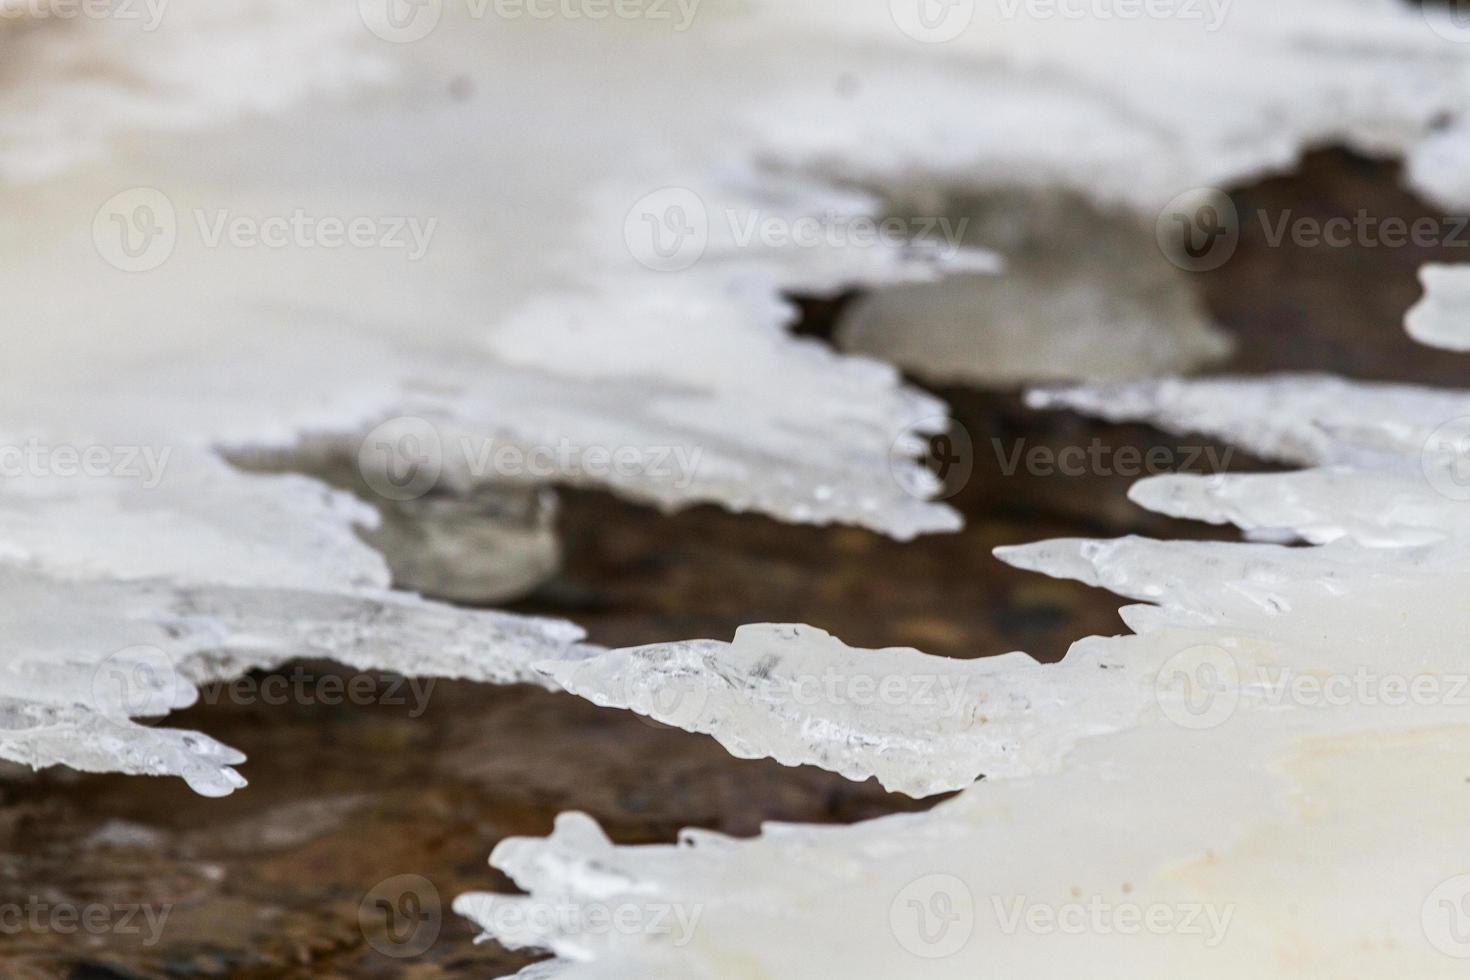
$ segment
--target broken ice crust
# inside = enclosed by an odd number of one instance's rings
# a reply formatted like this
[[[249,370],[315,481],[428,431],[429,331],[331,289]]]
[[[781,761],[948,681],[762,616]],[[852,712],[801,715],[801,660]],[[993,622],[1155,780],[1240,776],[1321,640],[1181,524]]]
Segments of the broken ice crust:
[[[814,764],[911,792],[980,770],[990,777],[926,812],[840,828],[772,827],[748,842],[692,831],[673,847],[616,847],[583,815],[564,816],[549,839],[503,841],[491,857],[528,895],[463,897],[454,908],[511,945],[553,951],[555,977],[908,976],[921,966],[925,977],[1122,975],[1331,979],[1347,974],[1460,977],[1464,951],[1448,910],[1470,892],[1464,865],[1467,751],[1464,594],[1470,547],[1463,482],[1453,479],[1465,444],[1436,433],[1467,409],[1463,393],[1308,376],[1080,386],[1034,394],[1033,402],[1216,435],[1266,456],[1316,465],[1302,472],[1153,477],[1134,486],[1133,500],[1158,511],[1308,541],[1308,548],[1262,543],[1058,540],[998,549],[1009,564],[1106,588],[1137,603],[1121,610],[1131,635],[1079,640],[1060,664],[1044,667],[1019,654],[988,661],[939,664],[915,651],[853,651],[813,628],[769,626],[743,629],[729,648],[710,640],[609,652],[547,669],[575,693],[713,735],[734,752]],[[953,715],[901,704],[852,705],[833,693],[801,705],[797,678],[827,666],[846,682],[870,669],[901,679],[929,669],[967,678]],[[648,902],[700,910],[694,938],[675,946],[663,935],[591,936],[584,924],[536,914],[550,907]],[[988,741],[978,725],[976,691],[1028,707],[1001,720],[1015,741]],[[997,767],[991,757],[1041,759],[1046,765]],[[1097,801],[1079,820],[1076,801]]]
[[[5,669],[25,680],[5,690],[17,703],[0,754],[33,764],[68,761],[90,769],[178,773],[211,794],[233,786],[226,757],[195,736],[119,723],[111,737],[91,739],[91,677],[108,655],[137,642],[164,650],[169,666],[144,661],[137,676],[183,670],[191,684],[321,651],[375,669],[546,684],[528,665],[579,646],[571,624],[450,611],[390,585],[485,602],[528,588],[555,564],[547,485],[593,486],[669,510],[706,502],[801,523],[850,523],[903,539],[960,526],[919,460],[927,436],[945,426],[944,404],[904,384],[895,368],[790,336],[794,308],[782,296],[924,280],[988,265],[982,252],[917,248],[900,241],[741,239],[745,227],[874,222],[879,200],[825,174],[780,173],[702,107],[721,94],[755,88],[769,98],[806,60],[792,52],[768,80],[750,77],[748,51],[721,33],[671,38],[615,25],[630,61],[665,69],[588,84],[604,44],[577,31],[489,31],[456,7],[433,35],[409,46],[378,43],[353,5],[260,1],[166,16],[150,34],[117,19],[78,19],[0,36],[7,64],[25,68],[0,132],[0,203],[27,218],[0,228],[0,280],[10,326],[0,416],[28,423],[4,441],[39,446],[38,464],[0,487],[0,575],[43,596],[54,623],[17,620]],[[434,233],[413,257],[387,247],[275,247],[227,232],[237,221],[294,223],[299,200],[319,202],[326,222],[392,214]],[[563,445],[612,453],[684,449],[699,460],[687,473],[576,468],[512,477],[480,467],[484,445],[530,454]],[[303,475],[249,473],[233,463],[293,456],[355,461],[353,477],[302,468],[383,503],[384,515]],[[121,471],[62,473],[57,460],[140,447],[159,450],[160,470],[144,483]],[[263,594],[318,624],[310,636],[262,611],[242,636],[229,618],[241,596]],[[709,227],[671,253],[688,268],[666,268],[649,235],[698,206]],[[470,527],[492,552],[493,573],[445,547],[440,529]],[[180,594],[197,603],[184,647],[139,625],[172,621]],[[315,608],[343,615],[361,634],[326,641]],[[431,478],[409,491],[382,476],[405,459]],[[391,439],[404,421],[426,425],[436,449]],[[532,110],[509,76],[552,80]],[[522,521],[487,519],[484,511],[506,501],[526,503]],[[679,75],[709,87],[668,100],[666,78]],[[313,54],[286,72],[277,67],[284,43]],[[93,608],[70,614],[90,589],[113,589]],[[433,146],[432,180],[420,155],[384,150]],[[446,77],[478,93],[470,100],[444,94]],[[360,540],[359,533],[387,547],[394,567]],[[525,135],[508,156],[503,132]],[[210,673],[196,659],[221,650]]]
[[[968,661],[929,656],[912,649],[856,650],[821,630],[802,625],[741,626],[732,643],[693,641],[610,651],[582,659],[539,665],[561,688],[605,706],[629,709],[665,724],[714,736],[735,758],[771,758],[786,765],[813,764],[859,781],[874,775],[885,788],[919,798],[961,789],[980,779],[1024,775],[1051,767],[1073,740],[1112,724],[1120,727],[1138,708],[1125,693],[1085,687],[1077,668],[1041,665],[1023,653]]]
[[[810,0],[709,4],[698,30],[675,37],[613,20],[619,63],[658,71],[605,71],[608,36],[566,28],[491,30],[452,3],[437,30],[411,44],[376,43],[354,4],[264,0],[195,6],[144,34],[105,18],[4,33],[0,47],[17,84],[0,96],[0,207],[26,219],[0,226],[0,282],[8,324],[0,418],[23,420],[55,460],[91,448],[166,447],[171,460],[149,487],[116,472],[80,480],[45,467],[0,486],[1,642],[0,755],[30,764],[180,776],[206,795],[237,788],[239,753],[198,734],[135,724],[193,702],[197,685],[312,653],[367,670],[550,684],[712,734],[736,753],[824,767],[918,795],[965,788],[929,813],[840,828],[772,827],[750,842],[690,831],[676,848],[617,848],[584,816],[563,817],[549,841],[507,840],[492,856],[529,895],[456,904],[509,946],[551,950],[563,977],[1060,977],[1460,977],[1465,923],[1434,917],[1464,904],[1467,730],[1453,681],[1463,667],[1466,536],[1457,511],[1466,394],[1310,377],[1096,386],[1034,396],[1047,403],[1209,432],[1310,472],[1254,479],[1143,484],[1139,502],[1315,546],[1063,540],[1002,550],[1008,562],[1118,591],[1132,636],[1083,639],[1054,667],[1021,654],[958,664],[907,650],[856,651],[808,627],[759,627],[716,641],[601,652],[568,623],[457,610],[392,588],[388,564],[356,536],[399,526],[308,477],[246,473],[225,460],[325,445],[352,459],[383,425],[423,422],[438,441],[433,477],[403,511],[431,513],[437,490],[459,507],[502,488],[462,444],[700,449],[702,463],[687,481],[566,469],[514,486],[591,485],[670,510],[704,501],[797,522],[855,524],[905,539],[958,526],[914,458],[946,412],[887,366],[791,337],[789,295],[897,286],[995,267],[986,254],[744,232],[873,222],[893,200],[1060,191],[1147,217],[1181,192],[1289,168],[1305,147],[1330,142],[1407,159],[1410,183],[1446,202],[1465,198],[1470,57],[1398,0],[1236,0],[1226,22],[1029,19],[990,5],[921,62],[892,5]],[[338,223],[384,214],[435,232],[418,249],[271,247],[212,234],[240,217],[282,221],[304,199]],[[1159,332],[1188,341],[1176,371],[1220,347],[1177,291],[1163,324],[1141,309],[1153,278],[1108,291],[1084,268],[1048,308],[1125,298],[1115,317],[1150,354]],[[538,910],[561,905],[682,909],[686,932],[596,933]],[[1432,272],[1411,333],[1457,349],[1458,277]],[[437,591],[513,589],[547,567],[469,587],[406,545],[394,570]],[[854,345],[925,369],[895,344],[847,325]],[[1080,935],[1045,928],[1081,909],[1106,913]],[[357,473],[369,486],[403,458],[388,449]],[[508,548],[546,549],[534,530]]]
[[[560,621],[456,609],[396,593],[346,595],[293,589],[216,586],[181,587],[162,580],[113,582],[59,581],[10,569],[0,571],[5,594],[16,603],[0,615],[0,635],[9,649],[24,651],[8,660],[5,723],[0,732],[0,756],[37,767],[61,764],[84,770],[182,776],[199,793],[218,797],[245,784],[231,767],[244,759],[239,753],[197,733],[139,725],[132,717],[154,718],[195,703],[197,687],[306,656],[328,659],[359,670],[488,682],[547,684],[531,664],[596,651],[581,645],[582,631]],[[97,635],[107,637],[104,647],[82,641]]]

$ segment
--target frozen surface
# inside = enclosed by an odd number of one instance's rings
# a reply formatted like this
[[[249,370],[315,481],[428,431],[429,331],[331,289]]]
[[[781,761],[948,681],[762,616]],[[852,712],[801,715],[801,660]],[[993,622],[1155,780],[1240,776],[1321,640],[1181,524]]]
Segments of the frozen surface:
[[[669,510],[707,501],[799,522],[856,524],[903,538],[959,526],[917,458],[946,421],[943,404],[902,384],[894,368],[790,336],[788,291],[828,293],[859,283],[901,282],[993,267],[989,256],[937,240],[843,238],[845,229],[884,217],[879,197],[821,176],[770,172],[706,105],[733,90],[764,98],[804,66],[800,51],[784,52],[756,85],[729,10],[716,5],[689,31],[651,20],[588,25],[499,18],[496,7],[433,7],[444,21],[411,44],[360,4],[233,1],[201,7],[131,7],[147,24],[94,5],[84,17],[4,19],[0,111],[0,273],[6,354],[0,373],[0,573],[44,595],[47,619],[16,620],[5,635],[7,673],[48,681],[13,685],[3,755],[23,762],[181,774],[205,792],[226,792],[235,755],[193,735],[129,725],[130,703],[101,704],[91,682],[101,662],[134,644],[137,624],[169,621],[183,592],[202,625],[158,670],[188,677],[150,716],[192,701],[194,683],[312,653],[404,673],[541,681],[525,665],[563,654],[581,637],[569,624],[454,611],[390,589],[394,582],[479,601],[526,587],[556,562],[539,493],[548,483],[601,487]],[[236,463],[268,457],[279,470],[344,458],[356,473],[342,481],[389,514],[301,475],[247,472]],[[229,626],[237,589],[270,591],[277,613]],[[361,634],[339,649],[299,630],[336,614]],[[501,575],[442,545],[469,526]],[[531,500],[521,524],[486,520],[487,503]],[[629,71],[603,65],[608,43],[624,49]],[[113,589],[115,601],[87,603],[89,589]],[[393,553],[390,567],[361,535]],[[228,653],[258,644],[254,660]],[[824,230],[793,241],[792,228]],[[700,79],[675,91],[666,79]]]
[[[546,672],[564,689],[602,705],[627,708],[663,723],[715,736],[736,758],[769,757],[788,765],[813,764],[858,780],[874,775],[885,788],[919,797],[963,788],[981,777],[1023,775],[1050,767],[1075,738],[1130,722],[1140,703],[1133,693],[1093,683],[1093,674],[1077,665],[1044,666],[1022,653],[969,661],[929,656],[912,649],[854,650],[821,630],[801,625],[742,626],[732,642],[694,641],[621,650],[545,665]]]
[[[1169,514],[1223,523],[1284,543],[1064,539],[997,549],[1006,563],[1107,589],[1134,602],[1121,611],[1130,635],[1081,639],[1055,667],[1013,655],[951,667],[949,677],[975,669],[980,691],[1026,693],[1028,724],[1002,758],[1044,760],[1027,768],[997,764],[978,719],[946,735],[943,762],[988,778],[928,811],[839,828],[769,825],[752,841],[689,830],[676,846],[615,847],[585,815],[564,815],[551,838],[503,841],[491,857],[528,895],[463,895],[455,908],[510,945],[555,952],[548,975],[560,978],[891,977],[1258,977],[1327,980],[1348,976],[1460,977],[1469,952],[1461,926],[1470,877],[1464,862],[1470,692],[1464,649],[1470,542],[1459,393],[1304,376],[1090,386],[1038,394],[1035,402],[1217,435],[1268,456],[1316,465],[1298,473],[1158,477],[1135,485],[1134,501]],[[790,678],[828,668],[855,678],[879,657],[902,656],[884,675],[901,680],[935,666],[915,651],[852,651],[808,627],[764,627],[745,631],[715,660],[709,642],[610,652],[548,669],[582,694],[717,736],[738,755],[760,753],[918,790],[935,769],[926,751],[884,752],[931,723],[909,705],[883,705],[862,716],[862,731],[889,737],[830,739],[827,722],[855,717],[839,695],[795,708]],[[648,927],[626,933],[594,929],[586,917],[549,914],[568,907],[644,916]],[[710,697],[688,709],[700,673]],[[661,690],[685,695],[660,706]]]
[[[1045,381],[1122,379],[1191,372],[1223,358],[1233,348],[1229,337],[1211,324],[1186,272],[1164,261],[1152,222],[1127,209],[1096,207],[1083,196],[1052,191],[989,194],[948,207],[962,213],[968,238],[1006,256],[1002,274],[955,276],[940,283],[890,287],[860,299],[840,323],[837,340],[843,350],[880,357],[935,383],[998,386]]]
[[[245,784],[231,766],[244,760],[240,754],[198,733],[146,725],[169,712],[195,703],[197,686],[304,657],[328,658],[360,670],[500,683],[546,683],[532,663],[584,654],[581,631],[567,623],[491,612],[460,610],[400,593],[211,584],[186,586],[155,578],[108,582],[57,580],[28,568],[2,568],[0,578],[7,601],[0,619],[0,639],[9,653],[4,664],[5,689],[0,712],[0,756],[37,767],[62,763],[81,770],[181,776],[199,793],[221,796]]]
[[[1375,154],[1423,154],[1421,182],[1463,178],[1466,147],[1461,126],[1470,68],[1464,26],[1447,38],[1447,25],[1398,0],[1307,0],[1286,5],[1268,0],[1155,4],[1160,16],[1126,15],[1127,5],[1095,4],[958,3],[931,6],[811,0],[763,5],[766,13],[823,36],[839,32],[867,45],[864,69],[853,85],[831,87],[819,73],[775,104],[760,107],[758,121],[769,153],[794,164],[835,166],[910,187],[982,190],[1067,189],[1140,208],[1151,220],[1175,196],[1198,187],[1224,186],[1291,166],[1304,148],[1341,142]]]
[[[1405,325],[1410,336],[1424,344],[1460,352],[1470,351],[1470,265],[1429,264],[1420,269],[1420,279],[1425,289],[1425,296],[1406,316]]]
[[[510,945],[550,949],[567,977],[1028,977],[1463,976],[1467,743],[1463,699],[1467,543],[1457,519],[1423,490],[1459,499],[1466,394],[1311,377],[1147,383],[1051,393],[1038,401],[1211,433],[1275,458],[1332,468],[1289,482],[1139,492],[1142,501],[1321,545],[1058,541],[1004,550],[1006,561],[1127,595],[1129,637],[1082,639],[1056,668],[1017,653],[991,662],[937,664],[914,651],[858,651],[796,626],[746,630],[728,648],[709,642],[601,654],[564,623],[459,611],[390,590],[386,564],[354,536],[375,519],[363,505],[299,477],[247,474],[223,462],[253,452],[331,451],[357,457],[363,482],[389,501],[558,482],[603,487],[666,508],[709,502],[797,521],[855,523],[903,538],[957,526],[910,461],[945,412],[886,366],[789,336],[789,292],[825,294],[995,269],[993,258],[933,241],[859,244],[850,233],[909,198],[940,217],[948,194],[1055,188],[1152,216],[1182,191],[1277,170],[1320,141],[1410,157],[1412,179],[1447,201],[1459,193],[1470,52],[1397,0],[1191,5],[1208,20],[1034,20],[979,6],[950,41],[927,45],[894,4],[708,3],[684,32],[652,20],[550,25],[428,5],[443,22],[410,44],[374,37],[351,4],[238,2],[167,16],[152,33],[110,19],[5,26],[0,251],[6,350],[0,405],[8,447],[39,447],[0,491],[6,689],[0,754],[31,764],[181,775],[206,794],[237,787],[239,754],[200,735],[134,723],[191,703],[196,684],[310,653],[361,667],[509,682],[559,676],[586,696],[706,730],[740,753],[815,764],[923,794],[986,779],[928,813],[843,828],[772,827],[750,842],[691,832],[678,848],[615,848],[585,817],[565,816],[550,841],[510,840],[493,857],[530,895],[462,898],[458,906]],[[886,677],[950,679],[954,709],[794,698],[813,668],[848,694]],[[536,912],[549,904],[671,912],[681,931],[594,931]],[[707,692],[699,712],[679,717],[680,692]],[[337,229],[367,220],[367,237],[344,248]],[[809,246],[780,233],[814,223],[823,230]]]

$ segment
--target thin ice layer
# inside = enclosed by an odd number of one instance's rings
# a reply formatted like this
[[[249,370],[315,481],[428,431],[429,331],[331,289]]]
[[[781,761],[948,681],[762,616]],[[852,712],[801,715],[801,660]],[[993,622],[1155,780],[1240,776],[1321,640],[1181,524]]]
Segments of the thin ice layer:
[[[895,371],[791,339],[785,291],[832,292],[854,284],[923,280],[985,261],[941,239],[863,235],[883,214],[875,197],[818,179],[770,173],[701,107],[723,98],[746,67],[744,51],[713,23],[698,31],[613,19],[599,32],[446,8],[432,33],[410,45],[375,38],[355,9],[308,4],[298,14],[340,27],[330,50],[379,62],[393,81],[325,94],[306,84],[269,114],[191,125],[161,112],[135,125],[160,130],[145,140],[114,135],[104,157],[0,193],[24,219],[0,245],[18,344],[7,399],[41,411],[40,425],[51,439],[148,438],[241,450],[335,437],[354,450],[381,423],[405,416],[452,430],[429,463],[479,483],[580,483],[669,507],[712,501],[804,522],[848,522],[905,537],[958,526],[952,511],[926,501],[920,438],[944,424],[944,406],[902,386]],[[55,44],[123,45],[140,56],[205,58],[212,36],[194,18],[166,19],[149,35],[104,20],[18,34],[10,43],[45,54]],[[626,49],[630,63],[687,67],[711,92],[667,93],[659,77],[634,72],[612,85],[577,81],[609,42]],[[236,12],[256,30],[292,30],[291,14],[275,10],[259,24],[248,6]],[[102,69],[96,98],[133,82]],[[70,61],[55,68],[59,88],[80,85]],[[76,342],[90,351],[81,365],[59,355]],[[47,377],[43,392],[23,379]]]
[[[1257,378],[1216,377],[1196,380],[1169,378],[1130,383],[1084,385],[1029,391],[1026,403],[1035,408],[1068,408],[1114,422],[1147,422],[1172,434],[1199,433],[1236,444],[1265,459],[1315,465],[1354,464],[1372,468],[1415,469],[1432,436],[1470,416],[1470,393],[1403,384],[1352,381],[1327,375],[1281,374]]]
[[[1130,690],[1140,698],[1136,722],[1078,739],[1046,770],[985,781],[929,812],[840,828],[770,827],[755,841],[689,831],[679,847],[614,847],[587,817],[567,815],[549,840],[507,840],[491,856],[529,895],[461,897],[455,908],[512,945],[557,953],[561,977],[804,977],[835,969],[853,977],[1019,975],[1058,979],[1074,975],[1330,978],[1358,968],[1376,975],[1458,976],[1457,944],[1442,906],[1464,887],[1466,693],[1463,650],[1466,540],[1452,533],[1438,546],[1364,545],[1344,539],[1322,547],[1149,541],[1049,542],[1002,552],[1015,565],[1082,580],[1149,603],[1124,610],[1134,636],[1080,640],[1059,667],[1093,671],[1087,691]],[[629,934],[600,930],[566,908],[644,917],[650,928]],[[1064,713],[1045,727],[1052,736],[1071,722]]]
[[[3,665],[5,695],[0,728],[0,756],[37,767],[61,764],[84,770],[182,776],[200,794],[223,795],[245,784],[233,768],[244,756],[196,732],[146,726],[131,719],[157,717],[195,703],[198,686],[304,657],[329,659],[360,670],[505,683],[547,683],[531,664],[584,654],[581,631],[568,623],[492,612],[460,610],[400,593],[340,592],[218,584],[183,586],[158,578],[108,582],[55,580],[27,568],[0,568],[0,585],[8,599],[0,618],[0,641],[10,653]]]
[[[762,15],[807,31],[808,40],[841,33],[864,45],[865,65],[849,85],[832,85],[820,71],[758,110],[753,122],[770,155],[796,166],[834,167],[894,187],[956,190],[1063,189],[1138,208],[1151,220],[1168,200],[1194,188],[1231,184],[1291,167],[1305,148],[1337,142],[1377,155],[1410,155],[1432,141],[1439,152],[1434,173],[1465,172],[1466,143],[1445,137],[1463,117],[1470,77],[1470,49],[1463,26],[1448,38],[1414,5],[1394,0],[1306,0],[1285,5],[1269,0],[1160,3],[1148,10],[1103,4],[852,4],[839,0],[762,4]]]
[[[355,4],[235,2],[164,14],[147,28],[116,15],[6,23],[0,133],[0,203],[15,219],[0,229],[0,290],[7,296],[0,408],[6,481],[0,488],[0,571],[53,597],[53,624],[33,624],[6,662],[80,698],[96,659],[120,648],[137,623],[169,616],[169,587],[226,603],[218,588],[274,589],[279,610],[411,609],[416,621],[440,609],[388,590],[388,567],[355,536],[376,519],[364,506],[303,478],[242,473],[222,460],[323,451],[352,460],[372,496],[395,503],[563,483],[600,487],[670,509],[707,501],[809,523],[848,522],[902,537],[958,527],[955,513],[928,500],[938,484],[915,459],[946,422],[943,404],[902,385],[895,369],[790,337],[788,292],[834,292],[856,283],[909,281],[988,266],[988,259],[942,240],[862,236],[883,214],[876,196],[814,176],[770,172],[707,106],[734,93],[768,95],[807,67],[801,51],[783,51],[753,83],[746,50],[722,28],[732,11],[713,9],[695,31],[649,20],[589,26],[501,16],[499,8],[432,8],[443,20],[411,44]],[[55,703],[31,685],[13,715],[44,709],[50,722],[16,724],[4,752],[22,761],[184,773],[195,761],[124,724],[124,737],[97,741],[80,699]],[[362,665],[518,680],[522,653],[539,661],[576,642],[568,625],[523,621],[533,646],[471,620],[450,664],[433,663],[437,632],[415,644],[367,615],[362,643],[404,641]],[[147,604],[67,613],[89,585],[148,582]],[[317,649],[290,621],[263,618],[262,666]],[[600,71],[610,44],[633,66],[663,65],[662,73]],[[192,781],[218,793],[230,782],[188,771]],[[228,754],[207,754],[206,771],[217,773]],[[667,77],[699,80],[672,92]]]
[[[1367,545],[1424,544],[1470,533],[1470,511],[1463,500],[1445,495],[1416,475],[1326,467],[1284,474],[1167,474],[1141,480],[1130,487],[1129,499],[1149,509],[1175,517],[1236,526],[1254,536],[1299,538],[1317,545],[1347,537]]]
[[[554,950],[560,958],[538,975],[577,980],[634,976],[656,980],[838,976],[861,978],[1006,976],[1056,980],[1072,977],[1334,980],[1345,975],[1456,978],[1463,969],[1440,902],[1453,902],[1462,881],[1468,726],[1448,722],[1394,735],[1270,741],[1242,723],[1202,732],[1144,730],[1082,748],[1067,771],[1022,782],[983,783],[925,814],[896,816],[848,827],[769,826],[753,841],[690,830],[678,846],[615,847],[584,814],[565,814],[547,840],[513,839],[498,845],[493,858],[529,896],[461,895],[454,908],[516,945]],[[599,920],[633,922],[637,929],[588,928]],[[1270,767],[1233,764],[1266,755]]]
[[[1315,546],[1138,539],[1049,541],[998,550],[1009,564],[1102,587],[1138,602],[1121,611],[1132,635],[1079,640],[1058,668],[1095,671],[1083,690],[1132,692],[1141,698],[1135,721],[1075,739],[1048,770],[983,781],[930,811],[839,828],[772,826],[748,842],[691,830],[673,847],[615,847],[587,816],[564,815],[551,838],[503,841],[491,857],[528,895],[464,895],[454,907],[509,944],[556,953],[544,975],[579,980],[628,975],[654,978],[980,976],[1337,980],[1344,975],[1458,978],[1469,953],[1461,914],[1470,879],[1464,863],[1469,686],[1464,649],[1470,532],[1456,510],[1453,440],[1439,436],[1413,447],[1455,394],[1291,376],[1264,381],[1178,382],[1072,391],[1057,398],[1096,412],[1237,437],[1263,454],[1337,460],[1335,467],[1299,473],[1147,480],[1134,498],[1167,512],[1323,541]],[[649,924],[629,934],[609,933],[565,908],[600,911]],[[1066,714],[1044,722],[1051,736],[1073,723]]]
[[[1079,667],[1043,666],[1024,653],[967,661],[925,655],[913,649],[854,650],[826,632],[803,625],[741,626],[732,642],[692,641],[610,651],[585,659],[547,664],[544,670],[564,689],[601,705],[629,709],[663,723],[713,736],[736,758],[772,758],[786,765],[813,764],[859,781],[873,775],[887,789],[919,797],[965,788],[979,778],[1025,775],[1051,766],[1078,737],[1130,723],[1143,703],[1134,692],[1090,684],[1091,672]]]

